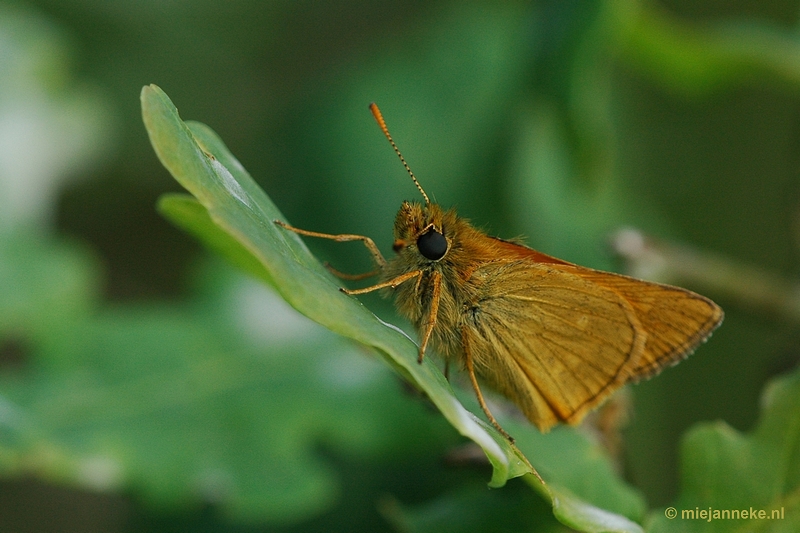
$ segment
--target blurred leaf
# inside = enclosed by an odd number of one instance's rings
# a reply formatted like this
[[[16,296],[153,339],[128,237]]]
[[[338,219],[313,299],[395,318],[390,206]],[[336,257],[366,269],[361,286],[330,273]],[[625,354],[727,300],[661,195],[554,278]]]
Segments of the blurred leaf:
[[[343,455],[401,457],[437,443],[422,405],[403,396],[390,373],[342,339],[306,321],[299,328],[287,323],[294,311],[283,307],[249,309],[253,287],[243,287],[229,304],[222,300],[199,306],[146,305],[97,310],[86,298],[94,265],[68,248],[28,237],[19,246],[5,246],[0,264],[0,285],[10,297],[0,309],[0,346],[20,338],[22,361],[0,367],[0,475],[27,476],[98,490],[134,490],[138,497],[159,508],[213,502],[227,518],[253,522],[293,522],[322,513],[341,497],[340,477],[318,451],[321,444]],[[270,348],[239,331],[250,313],[257,313],[275,332]]]
[[[179,182],[191,192],[209,212],[211,219],[260,259],[279,291],[288,302],[312,319],[336,332],[378,349],[392,367],[426,393],[453,426],[482,447],[494,468],[491,485],[500,486],[510,478],[526,473],[527,468],[515,449],[491,427],[464,409],[441,374],[427,358],[422,366],[417,363],[416,348],[407,336],[379,320],[354,299],[342,294],[336,282],[307,250],[298,236],[274,226],[273,219],[282,218],[278,210],[227,150],[217,136],[206,127],[195,123],[188,126],[182,122],[169,98],[158,87],[150,86],[142,90],[143,116],[154,147],[162,162]],[[575,498],[567,490],[559,490],[555,499],[546,487],[533,480],[532,485],[553,505],[560,520],[586,531],[640,531],[639,526],[626,519],[598,509]],[[572,461],[563,457],[560,461]]]
[[[743,435],[723,422],[702,424],[685,435],[682,447],[682,492],[672,508],[652,512],[648,529],[652,533],[669,532],[791,532],[800,530],[800,371],[795,370],[791,375],[773,381],[766,389],[762,400],[763,410],[760,422],[751,434]],[[723,510],[748,511],[744,519],[725,519],[713,512]],[[750,515],[750,509],[766,512],[760,519]],[[670,509],[676,510],[677,516],[671,519],[664,514]],[[712,514],[711,518],[699,514],[710,509]],[[772,511],[780,512],[779,519],[772,519]],[[684,514],[691,511],[695,516]]]
[[[180,194],[165,194],[160,197],[158,203],[158,209],[161,214],[186,231],[193,234],[196,238],[204,242],[208,247],[229,260],[233,264],[254,277],[274,286],[273,282],[268,272],[256,258],[236,240],[214,223],[205,208],[190,195]]]
[[[85,317],[95,305],[99,295],[98,268],[89,254],[72,243],[44,237],[41,233],[19,231],[0,235],[0,335],[17,334],[23,336],[37,336],[52,328],[59,328],[77,319]]]
[[[502,492],[479,490],[474,487],[464,487],[421,505],[405,506],[394,500],[384,502],[383,513],[402,532],[467,532],[471,531],[504,532],[582,531],[595,533],[614,532],[643,532],[639,525],[621,516],[588,504],[563,489],[551,488],[553,495],[553,514],[545,514],[547,499],[543,503],[531,494],[522,491],[516,485]]]
[[[502,491],[488,491],[481,487],[468,486],[444,495],[428,503],[412,506],[406,506],[392,499],[384,501],[382,507],[383,514],[394,526],[397,531],[404,533],[468,533],[479,531],[483,533],[502,532],[538,532],[567,532],[572,530],[559,523],[547,509],[547,503],[537,497],[523,485],[511,483]]]
[[[750,19],[733,20],[700,26],[680,21],[653,3],[640,0],[607,1],[604,22],[608,35],[614,39],[622,56],[665,86],[692,96],[705,96],[712,91],[744,81],[754,81],[764,76],[777,80],[782,80],[796,87],[800,82],[800,43],[796,34]]]
[[[16,459],[16,468],[52,479],[95,488],[136,487],[141,497],[159,508],[201,500],[217,503],[225,515],[240,521],[287,522],[309,517],[329,508],[340,497],[336,473],[315,451],[320,439],[348,451],[373,449],[387,433],[401,439],[409,412],[388,376],[338,340],[325,338],[290,349],[258,354],[220,343],[219,333],[192,318],[172,311],[147,309],[138,317],[129,313],[113,315],[75,329],[64,341],[85,358],[71,371],[39,375],[25,385],[3,382],[5,394],[41,432]],[[45,359],[62,355],[58,351],[40,354]],[[381,412],[370,406],[381,405]]]

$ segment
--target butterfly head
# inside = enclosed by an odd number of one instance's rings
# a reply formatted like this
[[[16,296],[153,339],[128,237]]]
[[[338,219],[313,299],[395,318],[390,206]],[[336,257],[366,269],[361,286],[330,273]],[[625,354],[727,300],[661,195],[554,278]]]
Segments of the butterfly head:
[[[441,208],[436,204],[429,204],[423,205],[416,202],[403,202],[395,220],[393,249],[399,254],[409,252],[416,253],[426,260],[436,262],[446,256],[452,245],[452,241],[447,235],[444,225],[444,214]]]

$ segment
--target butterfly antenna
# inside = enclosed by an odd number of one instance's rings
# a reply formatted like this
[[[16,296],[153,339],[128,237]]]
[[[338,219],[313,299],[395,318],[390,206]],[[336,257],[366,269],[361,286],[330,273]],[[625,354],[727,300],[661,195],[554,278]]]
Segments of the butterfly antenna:
[[[424,198],[427,206],[430,206],[430,200],[411,170],[392,138],[380,111],[378,107],[375,103],[371,103],[369,108],[378,124],[381,129],[389,141],[394,150],[400,159],[403,165],[418,189]]]

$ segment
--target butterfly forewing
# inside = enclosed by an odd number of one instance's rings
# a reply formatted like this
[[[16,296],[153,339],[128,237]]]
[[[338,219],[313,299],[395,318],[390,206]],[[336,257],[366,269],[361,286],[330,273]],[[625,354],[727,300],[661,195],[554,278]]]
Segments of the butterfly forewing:
[[[566,266],[560,265],[556,268],[574,272],[582,277],[605,287],[617,293],[629,302],[634,309],[642,326],[647,333],[647,340],[644,352],[632,372],[632,378],[638,379],[652,376],[669,364],[673,364],[690,355],[699,344],[705,340],[722,321],[723,313],[720,307],[710,300],[693,292],[681,288],[638,280],[630,277],[593,270],[572,265]]]
[[[636,365],[644,350],[646,336],[631,305],[615,291],[600,286],[573,273],[562,271],[550,265],[521,260],[493,262],[483,265],[474,272],[472,281],[479,285],[486,279],[485,290],[474,306],[466,311],[462,334],[465,350],[469,350],[478,374],[489,384],[512,399],[537,426],[544,430],[560,421],[575,422],[629,379],[629,369]],[[493,279],[503,279],[502,290],[493,285]]]
[[[665,367],[678,362],[692,353],[722,322],[724,314],[721,308],[708,298],[683,288],[645,281],[618,274],[600,271],[576,265],[509,241],[491,238],[502,246],[506,254],[522,258],[532,263],[549,264],[555,269],[574,274],[617,293],[632,306],[648,340],[644,351],[636,367],[631,369],[632,379],[636,380],[653,376]]]

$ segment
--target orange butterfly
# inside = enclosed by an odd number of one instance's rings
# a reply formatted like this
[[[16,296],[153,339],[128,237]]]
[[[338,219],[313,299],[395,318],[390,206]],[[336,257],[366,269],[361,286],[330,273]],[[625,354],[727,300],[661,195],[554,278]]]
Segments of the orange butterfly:
[[[711,300],[688,290],[578,266],[515,243],[485,235],[451,210],[446,211],[429,199],[398,150],[375,103],[369,107],[426,202],[403,202],[395,220],[393,249],[398,255],[388,262],[369,237],[357,235],[332,235],[302,230],[275,220],[278,225],[302,235],[345,241],[362,240],[377,264],[379,270],[359,276],[348,276],[331,269],[338,276],[355,280],[379,274],[382,281],[366,288],[342,291],[353,296],[385,288],[393,291],[398,311],[412,322],[420,334],[419,362],[429,346],[467,371],[479,403],[492,425],[513,442],[488,409],[479,384],[479,379],[512,400],[540,430],[546,431],[559,421],[574,425],[625,383],[650,376],[688,356],[723,320],[723,311]]]

